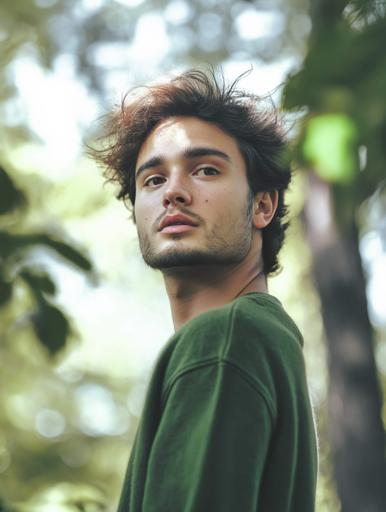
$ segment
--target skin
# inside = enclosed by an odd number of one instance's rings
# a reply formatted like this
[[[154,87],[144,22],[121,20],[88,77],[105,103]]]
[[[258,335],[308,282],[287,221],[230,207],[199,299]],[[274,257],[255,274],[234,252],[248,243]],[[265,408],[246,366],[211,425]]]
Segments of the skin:
[[[259,192],[254,198],[250,195],[245,163],[234,138],[213,124],[194,117],[172,117],[160,122],[146,139],[139,152],[136,167],[136,197],[134,211],[141,253],[146,263],[162,272],[171,307],[174,326],[176,331],[192,318],[206,311],[230,303],[235,297],[251,292],[267,292],[266,277],[263,272],[261,229],[269,224],[277,207],[277,192]],[[165,215],[172,215],[183,213],[199,225],[187,231],[176,233],[166,233],[159,231],[159,224]],[[224,155],[205,154],[197,155],[197,148],[206,148],[200,153],[220,152]]]

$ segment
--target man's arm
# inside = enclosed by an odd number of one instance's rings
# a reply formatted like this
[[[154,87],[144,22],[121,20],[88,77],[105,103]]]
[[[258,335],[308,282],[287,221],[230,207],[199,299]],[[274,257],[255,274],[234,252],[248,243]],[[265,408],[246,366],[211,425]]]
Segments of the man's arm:
[[[250,512],[257,509],[260,485],[273,425],[271,409],[259,387],[240,369],[227,362],[211,362],[186,371],[175,380],[168,391],[159,427],[150,454],[144,493],[143,512],[235,512]]]

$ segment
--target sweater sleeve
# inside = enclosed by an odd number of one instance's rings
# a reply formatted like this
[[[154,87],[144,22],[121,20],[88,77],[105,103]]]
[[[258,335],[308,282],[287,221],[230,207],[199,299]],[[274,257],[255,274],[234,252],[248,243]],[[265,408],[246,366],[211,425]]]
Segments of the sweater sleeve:
[[[259,491],[273,427],[272,412],[263,390],[248,379],[241,369],[225,361],[212,362],[189,369],[177,376],[165,391],[163,412],[150,454],[144,491],[143,512],[161,512],[165,511],[192,512],[249,512],[258,510]]]

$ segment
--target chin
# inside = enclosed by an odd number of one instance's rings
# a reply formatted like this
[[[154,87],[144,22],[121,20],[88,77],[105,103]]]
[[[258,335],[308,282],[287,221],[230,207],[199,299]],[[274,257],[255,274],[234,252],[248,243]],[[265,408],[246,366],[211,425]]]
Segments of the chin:
[[[176,267],[185,267],[203,265],[226,265],[232,263],[239,263],[240,259],[240,255],[227,255],[223,252],[217,252],[198,250],[173,250],[157,253],[159,254],[143,254],[143,257],[146,264],[151,267],[159,270]]]

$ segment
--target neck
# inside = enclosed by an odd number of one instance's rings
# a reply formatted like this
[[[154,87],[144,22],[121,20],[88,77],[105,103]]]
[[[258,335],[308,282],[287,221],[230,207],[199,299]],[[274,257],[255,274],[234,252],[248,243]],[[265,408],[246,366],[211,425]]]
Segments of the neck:
[[[230,302],[237,297],[252,292],[267,292],[267,286],[266,277],[262,269],[262,261],[249,261],[253,258],[248,257],[240,263],[228,266],[208,265],[173,268],[163,272],[166,289],[170,303],[175,330],[177,330],[194,317],[210,309],[222,306]]]

